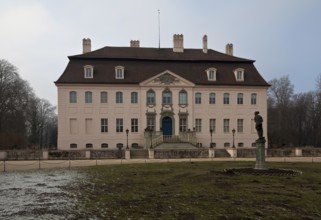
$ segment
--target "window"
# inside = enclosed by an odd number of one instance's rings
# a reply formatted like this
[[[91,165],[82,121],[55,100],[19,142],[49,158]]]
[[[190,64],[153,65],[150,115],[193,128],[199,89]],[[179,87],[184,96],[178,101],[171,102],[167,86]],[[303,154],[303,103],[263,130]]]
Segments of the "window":
[[[121,119],[117,118],[116,121],[116,132],[123,132],[123,119]]]
[[[215,95],[216,97],[215,93],[210,93],[209,96],[209,104],[215,104]]]
[[[223,104],[229,104],[229,93],[224,93],[223,98]]]
[[[244,147],[244,143],[240,142],[239,144],[238,142],[238,147]]]
[[[101,121],[101,132],[104,133],[108,132],[108,119],[106,118],[102,118]]]
[[[69,102],[72,103],[77,103],[77,92],[75,91],[70,91],[69,94]]]
[[[70,148],[77,148],[77,144],[73,143],[71,145],[70,143]]]
[[[116,66],[118,67],[115,67],[115,78],[118,79],[124,79],[124,67],[120,66]]]
[[[148,90],[147,95],[147,105],[154,105],[155,103],[155,92],[152,90]]]
[[[238,93],[237,96],[237,104],[243,104],[243,93]]]
[[[85,121],[85,130],[86,134],[92,134],[94,132],[93,119],[91,118],[86,118]]]
[[[121,92],[116,92],[116,103],[120,104],[123,103],[123,93]]]
[[[170,90],[164,90],[162,96],[163,94],[163,105],[168,105],[172,104],[172,94]]]
[[[202,123],[202,119],[195,119],[195,131],[197,132],[201,132]]]
[[[148,115],[147,118],[147,128],[150,130],[155,131],[155,116],[153,115]]]
[[[223,128],[224,133],[228,133],[229,131],[229,124],[230,120],[228,119],[224,119],[224,123]]]
[[[179,131],[182,132],[186,132],[187,130],[187,118],[185,117],[181,117],[179,120]]]
[[[216,119],[211,118],[210,120],[209,118],[209,130],[212,130],[215,134],[216,126]]]
[[[86,148],[93,148],[93,144],[89,143],[87,143],[86,146]]]
[[[216,69],[215,68],[211,68],[206,70],[208,79],[210,81],[216,81]]]
[[[85,103],[92,103],[92,92],[88,91],[86,91],[85,94]]]
[[[131,103],[134,104],[138,103],[138,93],[136,92],[131,92]]]
[[[224,147],[227,147],[225,148],[230,147],[230,143],[226,142],[224,143]]]
[[[108,148],[108,144],[106,143],[102,143],[101,146],[101,148]]]
[[[108,95],[107,92],[104,91],[100,93],[100,102],[103,103],[107,103],[108,99],[108,97],[107,99]]]
[[[87,65],[88,66],[84,66],[84,78],[93,78],[93,66]]]
[[[195,96],[195,104],[201,104],[201,93],[196,93]]]
[[[252,105],[256,105],[257,103],[257,94],[256,93],[252,93],[251,96],[251,103]]]
[[[239,68],[235,70],[234,69],[234,73],[235,75],[236,81],[244,81],[244,69],[240,68]]]
[[[241,119],[237,119],[237,132],[242,133],[243,131],[243,121],[245,120]]]
[[[135,119],[131,119],[131,132],[138,132],[138,119],[134,118]]]
[[[179,105],[187,105],[187,92],[185,90],[181,90],[179,93]]]

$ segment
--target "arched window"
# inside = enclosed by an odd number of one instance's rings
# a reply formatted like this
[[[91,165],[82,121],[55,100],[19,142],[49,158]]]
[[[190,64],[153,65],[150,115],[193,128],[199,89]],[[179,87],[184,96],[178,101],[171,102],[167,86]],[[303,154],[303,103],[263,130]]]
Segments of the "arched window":
[[[186,105],[187,103],[187,92],[185,90],[181,90],[179,93],[179,105]]]
[[[115,69],[115,78],[118,79],[124,79],[124,67],[122,66],[116,66]]]
[[[116,103],[123,103],[123,93],[121,92],[116,92]]]
[[[223,98],[223,104],[229,104],[229,93],[224,93]]]
[[[216,70],[217,72],[216,68],[210,68],[206,70],[208,79],[210,81],[216,81]]]
[[[252,105],[256,105],[257,103],[257,94],[256,93],[252,93],[251,96],[251,103]]]
[[[136,92],[131,92],[131,103],[134,104],[138,103],[138,93]]]
[[[215,103],[216,99],[215,101],[216,97],[215,93],[210,93],[209,96],[209,104],[215,104]]]
[[[199,93],[196,93],[195,96],[195,104],[201,104],[201,95],[203,94]]]
[[[238,104],[242,105],[243,103],[243,93],[238,93],[237,96],[237,104]]]
[[[237,68],[239,69],[235,69],[234,72],[236,80],[237,81],[244,81],[244,74],[245,70],[242,68]]]
[[[163,105],[168,105],[172,104],[172,94],[170,90],[166,89],[167,90],[163,91]]]
[[[147,105],[155,105],[155,92],[154,91],[150,89],[150,90],[147,91]]]
[[[69,94],[69,102],[72,103],[77,103],[77,92],[75,91],[70,91]]]
[[[104,91],[100,93],[100,99],[101,103],[107,103],[108,99],[108,95],[107,92]]]
[[[88,91],[86,91],[85,94],[85,103],[92,103],[92,92]]]

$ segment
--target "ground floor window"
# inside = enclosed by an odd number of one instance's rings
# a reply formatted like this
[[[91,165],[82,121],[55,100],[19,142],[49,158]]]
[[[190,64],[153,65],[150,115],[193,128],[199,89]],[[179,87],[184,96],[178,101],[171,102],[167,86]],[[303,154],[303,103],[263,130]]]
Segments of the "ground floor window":
[[[187,118],[183,117],[184,118],[180,118],[179,121],[179,131],[182,132],[186,132],[187,130]]]
[[[101,132],[103,133],[108,132],[108,119],[106,118],[102,118],[101,121]]]
[[[201,130],[202,126],[202,119],[195,119],[195,131],[197,132],[201,132],[202,128]]]
[[[138,119],[136,118],[132,119],[131,120],[131,132],[138,132]]]
[[[116,121],[116,132],[123,132],[123,119],[117,118]]]

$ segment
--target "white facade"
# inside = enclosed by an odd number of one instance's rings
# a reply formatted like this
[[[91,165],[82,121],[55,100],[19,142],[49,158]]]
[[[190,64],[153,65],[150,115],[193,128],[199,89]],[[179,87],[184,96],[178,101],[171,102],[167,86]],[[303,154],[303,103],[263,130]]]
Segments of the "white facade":
[[[128,140],[129,146],[135,143],[143,147],[145,143],[144,131],[147,126],[147,112],[155,116],[155,131],[160,131],[162,127],[162,119],[167,116],[172,119],[172,135],[178,135],[180,131],[180,115],[185,113],[187,120],[187,129],[196,130],[197,143],[201,143],[203,147],[209,147],[211,141],[210,130],[210,120],[216,120],[213,128],[212,141],[218,148],[231,147],[233,140],[232,129],[236,130],[234,138],[236,147],[252,147],[257,137],[253,119],[255,111],[259,111],[266,122],[267,108],[267,88],[258,87],[230,86],[198,86],[169,71],[165,71],[148,80],[144,81],[139,85],[108,85],[68,84],[58,85],[58,113],[59,117],[58,124],[59,129],[58,136],[58,143],[59,149],[70,149],[72,144],[76,144],[78,150],[87,148],[100,149],[108,144],[108,148],[115,148],[120,142],[124,147],[127,143],[126,129],[129,129]],[[170,91],[172,95],[172,105],[162,105],[164,90]],[[147,92],[152,89],[155,93],[155,105],[147,105]],[[187,105],[179,105],[179,93],[183,89],[187,94]],[[92,92],[92,103],[85,103],[85,95],[87,91]],[[165,75],[170,75],[172,82],[163,83],[158,79]],[[102,132],[102,119],[108,119],[107,132]],[[77,99],[75,103],[70,103],[70,92],[76,92]],[[121,92],[123,97],[122,103],[116,103],[116,92]],[[101,92],[107,92],[107,103],[101,103]],[[131,92],[137,92],[137,103],[131,103]],[[120,118],[123,122],[122,130],[117,131],[116,122]],[[195,93],[201,93],[201,104],[196,104]],[[210,104],[209,93],[215,93],[215,104]],[[132,119],[137,119],[138,130],[132,129]],[[225,92],[229,94],[229,104],[223,104]],[[243,94],[243,100],[238,102],[238,94]],[[196,120],[201,121],[201,126],[196,126]],[[252,94],[256,95],[256,100],[252,101]],[[264,132],[268,131],[265,123],[264,123]],[[226,124],[224,129],[224,118]]]

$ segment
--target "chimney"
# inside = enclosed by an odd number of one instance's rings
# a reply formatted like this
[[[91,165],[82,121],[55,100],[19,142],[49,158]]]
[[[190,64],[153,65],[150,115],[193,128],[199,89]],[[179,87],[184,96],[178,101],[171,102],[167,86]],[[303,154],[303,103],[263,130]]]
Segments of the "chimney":
[[[174,34],[173,37],[173,52],[184,52],[183,41],[183,35],[181,34],[182,35],[176,34]]]
[[[208,48],[207,45],[207,35],[204,35],[203,38],[203,53],[207,53]]]
[[[84,38],[83,41],[83,54],[86,53],[91,52],[91,42],[90,38]]]
[[[226,46],[226,54],[233,56],[233,44],[232,43],[228,43]]]
[[[139,40],[131,40],[130,43],[130,47],[135,47],[136,48],[140,47],[140,43]]]

